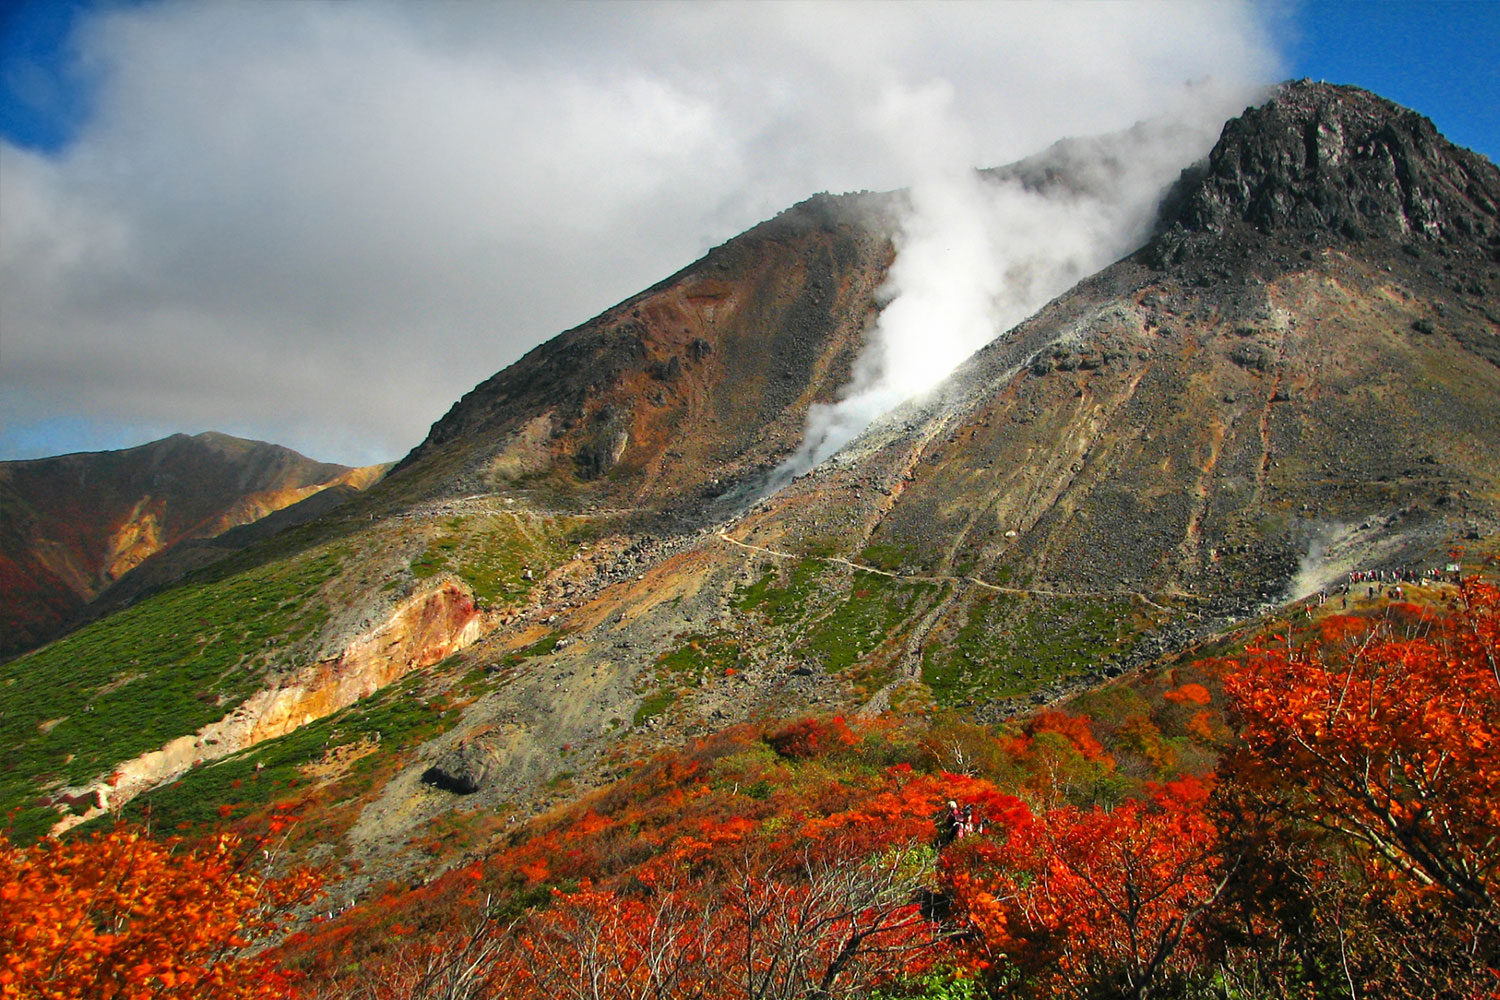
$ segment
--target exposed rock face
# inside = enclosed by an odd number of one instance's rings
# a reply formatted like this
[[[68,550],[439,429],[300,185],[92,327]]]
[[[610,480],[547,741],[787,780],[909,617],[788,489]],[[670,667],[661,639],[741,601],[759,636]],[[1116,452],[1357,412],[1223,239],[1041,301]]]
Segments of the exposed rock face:
[[[355,470],[346,480],[312,492],[306,498],[242,524],[236,524],[212,536],[181,539],[157,552],[108,586],[82,609],[84,620],[96,619],[175,582],[188,573],[273,536],[284,530],[316,520],[357,496],[368,483],[360,481],[366,473],[383,471],[383,466]]]
[[[145,509],[153,500],[149,496],[143,498],[134,506],[124,522],[109,539],[102,567],[102,576],[111,581],[119,578],[165,546],[161,522],[155,510]]]
[[[1496,526],[1500,468],[1486,453],[1500,437],[1500,271],[1490,261],[1500,233],[1500,173],[1488,160],[1448,144],[1422,117],[1357,89],[1301,83],[1286,86],[1268,103],[1229,123],[1204,168],[1185,175],[1155,245],[1087,280],[973,358],[934,401],[889,419],[847,455],[753,516],[756,531],[786,547],[839,537],[845,552],[884,546],[929,572],[968,571],[1063,590],[1178,590],[1213,600],[1274,600],[1315,541],[1338,534],[1363,553],[1433,554],[1474,519]]]
[[[617,465],[630,443],[630,413],[620,412],[612,405],[607,404],[594,414],[591,420],[592,427],[585,433],[575,455],[578,478],[587,481],[599,479]]]
[[[85,814],[67,817],[54,828],[56,833],[88,820],[204,762],[215,760],[287,733],[333,713],[377,691],[414,670],[424,668],[473,643],[487,628],[468,590],[450,581],[416,594],[399,604],[389,619],[349,644],[341,655],[295,672],[276,687],[260,691],[223,718],[190,735],[179,737],[159,749],[120,764],[113,775],[86,788],[66,790],[62,795],[76,799],[93,795],[99,806]]]
[[[1500,172],[1485,158],[1447,142],[1427,118],[1357,88],[1299,81],[1282,86],[1270,102],[1228,122],[1205,167],[1188,172],[1183,189],[1166,207],[1163,222],[1167,230],[1222,234],[1235,223],[1245,223],[1263,232],[1286,231],[1357,239],[1371,236],[1423,240],[1474,241],[1490,249],[1493,259],[1500,260]]]
[[[383,466],[358,469],[310,460],[290,449],[209,432],[190,437],[181,434],[131,449],[0,464],[0,657],[25,650],[52,636],[107,587],[157,554],[183,541],[212,537],[238,525],[247,524],[339,483],[363,488],[383,474]]]
[[[350,643],[338,657],[309,667],[270,692],[262,692],[234,714],[249,723],[247,745],[288,733],[314,719],[321,718],[380,689],[411,672],[437,662],[468,645],[485,632],[486,624],[468,589],[450,580],[432,589],[421,590],[398,605],[386,621]]]
[[[1500,435],[1500,369],[1467,347],[1500,334],[1494,323],[1430,280],[1410,258],[1385,266],[1333,251],[1288,271],[1257,266],[1244,286],[1208,289],[1128,260],[1056,303],[958,372],[947,401],[876,429],[862,458],[809,479],[755,519],[799,539],[846,536],[847,551],[888,546],[929,571],[979,570],[982,576],[1046,589],[1187,591],[1211,599],[1269,600],[1280,594],[1312,541],[1331,526],[1378,520],[1387,539],[1400,534],[1431,555],[1466,517],[1494,522],[1500,467],[1481,455]],[[1413,322],[1442,311],[1452,335],[1440,338],[1415,333]],[[818,504],[798,504],[796,495],[817,491],[825,496]],[[1033,363],[1037,356],[1054,358],[1053,371]]]
[[[1164,214],[1166,229],[1153,246],[1087,280],[971,359],[932,400],[888,418],[842,456],[750,515],[743,536],[781,550],[886,551],[915,573],[979,576],[1057,592],[1181,591],[1210,602],[1274,600],[1314,541],[1366,521],[1381,528],[1355,534],[1363,552],[1440,552],[1455,527],[1476,519],[1495,524],[1500,468],[1487,453],[1500,438],[1500,270],[1487,260],[1499,232],[1500,173],[1488,161],[1442,140],[1426,119],[1357,89],[1303,83],[1284,86],[1270,102],[1229,123],[1204,168],[1187,173]]]

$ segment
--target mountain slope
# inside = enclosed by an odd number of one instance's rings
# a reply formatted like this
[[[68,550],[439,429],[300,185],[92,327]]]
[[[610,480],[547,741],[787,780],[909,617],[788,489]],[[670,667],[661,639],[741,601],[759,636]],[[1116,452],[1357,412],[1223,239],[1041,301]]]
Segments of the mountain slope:
[[[536,349],[467,394],[432,428],[428,438],[395,468],[388,489],[409,497],[526,488],[559,503],[679,509],[722,492],[722,484],[771,465],[797,443],[809,404],[831,399],[845,382],[875,308],[874,296],[893,252],[886,196],[813,197],[737,238],[654,287]]]
[[[1494,532],[1500,506],[1497,228],[1495,167],[1444,142],[1420,118],[1360,91],[1302,83],[1228,124],[1209,161],[1183,174],[1150,244],[1071,289],[974,357],[935,393],[890,415],[828,463],[743,511],[736,508],[797,445],[810,403],[835,399],[861,346],[892,251],[893,199],[881,196],[818,197],[743,235],[668,280],[536,350],[462,399],[380,485],[332,511],[250,549],[11,668],[59,670],[97,648],[145,650],[129,671],[111,659],[70,687],[67,713],[42,700],[11,712],[4,804],[44,791],[58,809],[97,813],[114,766],[165,822],[212,820],[220,804],[300,800],[318,820],[320,851],[369,863],[348,891],[432,865],[421,845],[433,831],[461,828],[481,844],[501,817],[524,817],[612,779],[654,748],[747,719],[823,708],[872,714],[952,709],[986,722],[1097,684],[1359,568],[1425,565]],[[110,737],[109,752],[71,753],[98,729],[90,710],[139,711],[157,670],[189,705],[173,730]],[[59,815],[51,806],[28,818],[36,829]]]
[[[492,672],[463,717],[350,832],[357,842],[391,828],[412,829],[453,804],[414,794],[424,767],[466,773],[474,804],[493,808],[528,797],[558,772],[609,773],[609,761],[738,720],[816,705],[866,711],[948,705],[991,719],[1132,667],[1256,611],[1336,583],[1348,569],[1442,564],[1453,545],[1496,532],[1500,470],[1490,457],[1500,436],[1500,368],[1490,359],[1496,336],[1495,167],[1432,138],[1429,172],[1472,171],[1466,187],[1446,186],[1426,202],[1432,218],[1469,221],[1406,231],[1387,213],[1410,212],[1411,199],[1359,199],[1363,232],[1326,219],[1279,228],[1225,215],[1210,224],[1183,208],[1208,199],[1209,170],[1187,174],[1152,245],[1085,281],[974,358],[935,395],[894,414],[833,460],[729,522],[683,538],[627,579],[605,574],[522,620],[542,627],[495,631],[462,654],[463,664]],[[1353,125],[1385,107],[1373,133],[1422,120],[1349,88],[1291,85],[1263,109],[1229,124],[1211,165],[1267,118],[1294,122],[1270,138],[1293,147],[1263,159],[1270,174],[1244,190],[1287,189],[1288,219],[1312,219],[1296,199],[1324,199],[1315,186],[1298,188],[1307,131],[1338,122],[1349,148],[1324,146],[1326,156],[1351,158],[1374,140]]]
[[[4,582],[5,621],[0,622],[0,656],[28,648],[53,633],[115,581],[156,554],[185,540],[212,537],[236,525],[249,523],[334,484],[369,485],[380,472],[312,461],[286,448],[210,432],[191,437],[180,434],[131,449],[0,463],[0,503],[6,512],[0,527],[0,577]]]
[[[180,587],[142,601],[3,669],[13,703],[5,719],[9,754],[0,773],[0,800],[16,806],[39,786],[76,821],[202,764],[297,729],[427,668],[486,634],[513,634],[606,580],[623,578],[655,560],[684,516],[697,524],[729,478],[767,467],[796,443],[808,405],[837,391],[857,351],[890,250],[879,197],[816,198],[743,235],[674,277],[538,350],[465,396],[419,448],[371,490],[337,509],[187,576]],[[69,753],[70,741],[91,740],[98,708],[135,719],[165,698],[181,695],[195,707],[161,723],[177,727],[169,740],[157,724],[114,730],[85,756]],[[127,595],[217,554],[198,544],[121,580]],[[17,829],[46,829],[58,816],[45,807],[29,812]],[[68,678],[66,699],[46,685],[69,663],[81,664]],[[255,601],[256,587],[279,594],[272,608]],[[170,620],[192,621],[192,630],[163,627]]]

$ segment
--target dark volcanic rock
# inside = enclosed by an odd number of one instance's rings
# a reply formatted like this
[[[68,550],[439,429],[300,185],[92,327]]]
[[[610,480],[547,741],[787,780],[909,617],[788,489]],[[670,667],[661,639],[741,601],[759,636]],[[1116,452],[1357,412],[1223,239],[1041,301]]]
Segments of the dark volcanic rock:
[[[1423,241],[1446,239],[1471,242],[1493,254],[1500,248],[1500,171],[1485,158],[1446,141],[1427,118],[1357,88],[1300,81],[1283,85],[1270,101],[1228,122],[1207,163],[1188,171],[1162,209],[1159,257],[1179,261],[1187,233],[1221,234],[1241,222],[1263,232],[1323,233],[1350,240],[1378,237]]]
[[[1270,367],[1272,359],[1271,352],[1262,345],[1253,343],[1243,343],[1238,345],[1232,350],[1230,357],[1233,362],[1243,368],[1265,371]]]
[[[464,743],[450,750],[424,772],[421,780],[426,784],[461,795],[473,794],[484,788],[492,773],[497,769],[499,762],[494,752],[478,743]]]

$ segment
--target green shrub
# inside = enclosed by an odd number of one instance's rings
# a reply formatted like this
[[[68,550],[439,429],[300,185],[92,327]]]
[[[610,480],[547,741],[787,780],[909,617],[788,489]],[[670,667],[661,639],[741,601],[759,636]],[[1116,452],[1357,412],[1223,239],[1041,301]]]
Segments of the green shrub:
[[[633,725],[639,726],[663,712],[677,701],[678,696],[676,692],[668,689],[659,689],[644,698],[633,716]]]

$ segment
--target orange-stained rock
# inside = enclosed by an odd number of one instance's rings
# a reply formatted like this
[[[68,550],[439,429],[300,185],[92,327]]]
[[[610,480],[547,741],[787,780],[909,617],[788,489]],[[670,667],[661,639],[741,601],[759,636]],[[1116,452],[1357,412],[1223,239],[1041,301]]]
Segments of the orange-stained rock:
[[[415,594],[399,604],[387,620],[349,643],[339,657],[315,663],[293,673],[276,687],[259,691],[222,719],[118,766],[112,776],[104,776],[85,788],[64,790],[74,799],[94,792],[100,805],[82,815],[65,817],[52,828],[56,835],[177,776],[201,763],[218,759],[285,734],[346,707],[410,673],[434,664],[477,640],[489,627],[467,587],[449,578]]]

